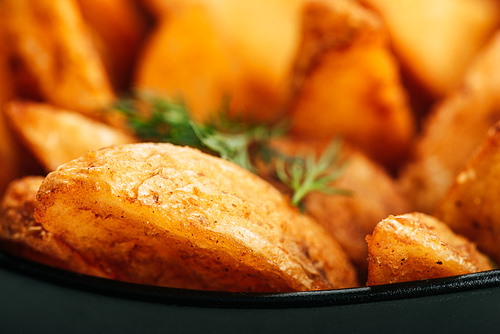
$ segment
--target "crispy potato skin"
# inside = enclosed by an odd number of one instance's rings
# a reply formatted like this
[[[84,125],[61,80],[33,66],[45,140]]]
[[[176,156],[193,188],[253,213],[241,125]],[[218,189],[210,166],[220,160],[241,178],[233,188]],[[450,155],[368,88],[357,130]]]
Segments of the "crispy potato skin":
[[[233,164],[189,148],[182,148],[167,144],[141,143],[99,150],[64,165],[48,175],[39,190],[35,217],[44,227],[94,263],[100,263],[103,269],[121,280],[185,288],[238,291],[287,291],[337,288],[357,285],[355,271],[338,243],[326,233],[317,223],[298,213],[276,189],[258,177]]]
[[[409,162],[403,167],[400,173],[400,181],[404,190],[412,201],[414,210],[431,214],[447,192],[459,171],[486,137],[488,131],[500,118],[500,99],[498,93],[498,88],[500,84],[500,75],[498,58],[500,57],[500,34],[497,34],[476,58],[469,68],[460,88],[454,91],[438,104],[424,123],[422,132],[417,139],[413,146]]]
[[[475,242],[482,251],[490,256],[498,263],[500,262],[500,208],[499,204],[500,196],[500,124],[498,123],[490,131],[480,147],[459,172],[452,186],[435,211],[435,216],[447,224],[455,231]]]
[[[138,142],[136,138],[120,130],[85,116],[80,113],[55,107],[48,104],[14,100],[5,105],[5,113],[13,128],[28,149],[44,168],[46,172],[52,171],[62,164],[77,158],[93,150],[112,145]]]
[[[431,216],[420,213],[413,213],[396,216],[390,216],[379,223],[374,230],[372,235],[366,238],[369,252],[369,267],[367,285],[374,285],[427,279],[465,274],[493,269],[491,263],[488,258],[477,250],[475,245],[463,237],[453,233],[447,225]]]
[[[36,204],[36,196],[38,189],[44,178],[41,176],[28,176],[13,181],[9,186],[2,200],[0,207],[0,249],[11,254],[52,266],[85,274],[103,277],[112,278],[112,277],[87,261],[78,253],[58,238],[51,233],[45,230],[34,218],[34,211]]]

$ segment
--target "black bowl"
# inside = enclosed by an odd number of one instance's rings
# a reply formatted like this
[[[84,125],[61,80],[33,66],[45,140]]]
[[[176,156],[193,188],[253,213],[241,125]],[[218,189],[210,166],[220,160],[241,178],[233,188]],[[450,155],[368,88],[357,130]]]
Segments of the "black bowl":
[[[496,270],[460,276],[380,286],[308,292],[286,293],[236,293],[201,291],[168,288],[134,284],[82,275],[46,266],[0,253],[0,333],[225,333],[430,333],[500,332],[500,271]]]

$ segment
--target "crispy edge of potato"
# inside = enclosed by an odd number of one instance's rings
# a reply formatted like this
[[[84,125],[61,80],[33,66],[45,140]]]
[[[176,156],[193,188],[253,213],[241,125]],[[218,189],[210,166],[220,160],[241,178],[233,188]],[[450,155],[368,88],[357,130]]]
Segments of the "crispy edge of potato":
[[[45,178],[41,176],[27,176],[11,182],[0,204],[0,249],[10,254],[51,266],[100,277],[113,278],[95,265],[91,264],[77,252],[51,233],[45,230],[43,226],[34,220],[34,211],[36,204],[36,195],[40,185]]]
[[[477,244],[480,249],[491,257],[498,263],[500,262],[500,208],[498,204],[500,199],[500,183],[500,123],[497,123],[489,132],[484,141],[459,172],[456,177],[453,184],[436,209],[434,215],[447,224],[455,231],[465,236]]]
[[[462,236],[456,234],[444,223],[429,215],[417,212],[396,216],[390,216],[379,223],[371,235],[367,236],[367,241],[369,253],[369,267],[367,285],[373,285],[420,280],[465,274],[494,269],[491,263],[487,257],[477,250],[476,245]]]
[[[88,153],[89,151],[112,145],[137,142],[136,138],[118,129],[97,121],[77,112],[54,107],[48,104],[14,100],[5,105],[5,113],[14,130],[22,140],[26,147],[48,172],[55,170],[58,166]]]

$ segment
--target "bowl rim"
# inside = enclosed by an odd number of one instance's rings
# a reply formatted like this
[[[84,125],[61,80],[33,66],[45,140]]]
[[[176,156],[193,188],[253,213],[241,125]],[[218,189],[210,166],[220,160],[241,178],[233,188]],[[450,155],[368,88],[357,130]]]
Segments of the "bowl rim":
[[[350,288],[299,292],[269,293],[235,292],[207,291],[173,288],[132,283],[85,275],[49,266],[5,253],[0,251],[0,268],[52,284],[91,293],[95,293],[111,297],[138,300],[146,302],[171,305],[214,308],[262,309],[320,307],[340,306],[408,299],[500,287],[500,269],[462,275],[408,282]]]

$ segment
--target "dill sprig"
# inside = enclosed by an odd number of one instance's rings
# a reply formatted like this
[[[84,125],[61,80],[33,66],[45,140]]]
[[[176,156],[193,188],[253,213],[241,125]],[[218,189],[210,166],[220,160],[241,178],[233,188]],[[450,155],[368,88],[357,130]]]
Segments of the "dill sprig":
[[[347,195],[351,192],[347,190],[331,186],[331,182],[339,178],[345,167],[345,161],[342,161],[340,152],[341,144],[340,140],[334,140],[322,154],[318,159],[315,154],[310,154],[304,157],[294,157],[292,158],[284,157],[276,159],[276,174],[281,181],[292,189],[293,193],[291,200],[292,205],[299,206],[304,197],[309,193],[315,191],[330,194],[338,194]]]
[[[305,157],[297,156],[289,156],[275,150],[270,146],[271,139],[284,135],[286,131],[283,124],[271,126],[259,124],[251,124],[235,120],[230,117],[228,105],[224,104],[220,111],[216,114],[218,118],[202,124],[197,122],[191,118],[189,110],[182,101],[175,101],[149,94],[142,94],[137,98],[121,100],[115,108],[123,114],[131,130],[142,140],[168,142],[173,144],[194,147],[238,164],[244,168],[253,172],[258,171],[253,162],[254,158],[269,164],[274,159],[275,173],[278,179],[293,190],[291,204],[300,207],[303,199],[309,192],[316,191],[332,194],[349,194],[346,190],[332,187],[331,182],[338,178],[343,171],[344,164],[340,157],[341,144],[340,140],[334,141],[318,159],[313,153]]]

